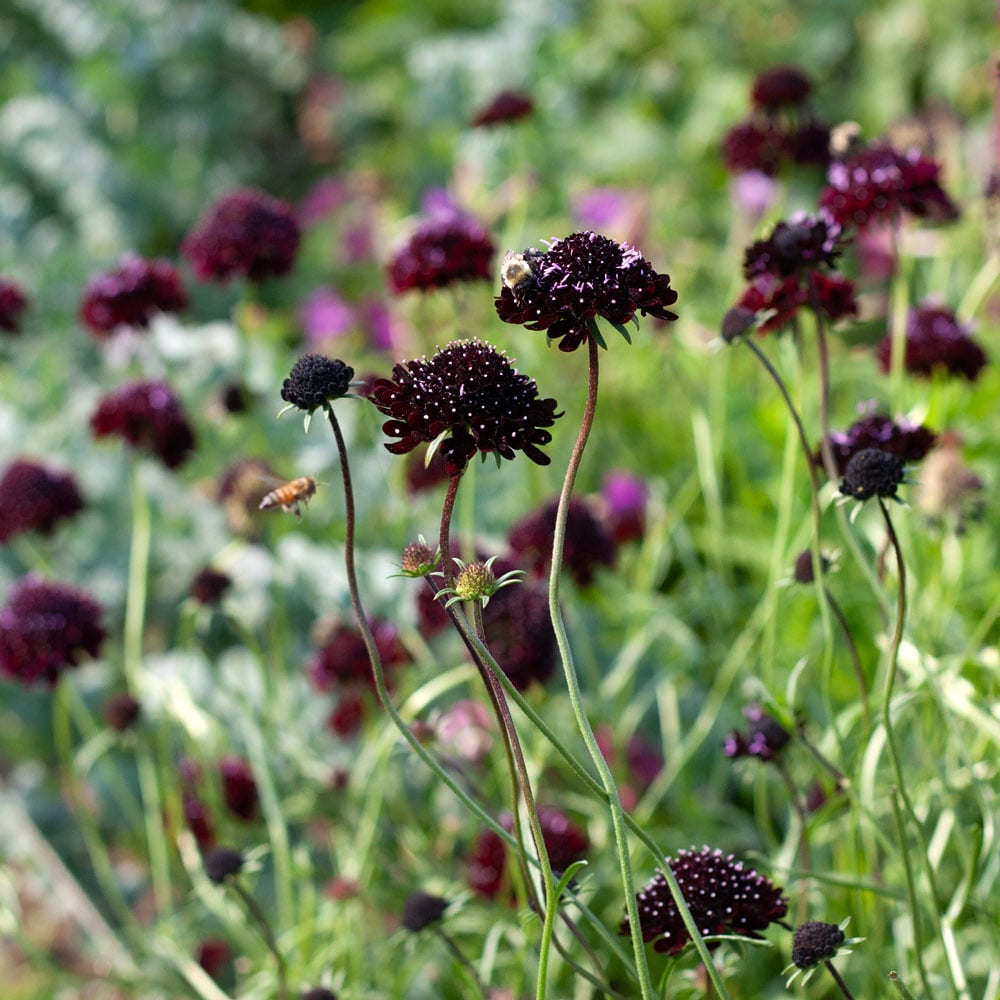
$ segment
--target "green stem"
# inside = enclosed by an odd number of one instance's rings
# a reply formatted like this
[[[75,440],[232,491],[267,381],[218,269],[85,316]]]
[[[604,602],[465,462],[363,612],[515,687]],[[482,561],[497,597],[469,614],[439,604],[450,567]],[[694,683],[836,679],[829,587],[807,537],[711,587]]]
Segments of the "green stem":
[[[284,958],[279,948],[272,929],[264,912],[254,897],[238,882],[231,878],[227,882],[240,898],[258,927],[268,949],[275,958],[278,981],[279,1000],[287,1000],[288,996],[287,970]]]
[[[824,965],[834,979],[844,996],[849,1000],[854,1000],[854,997],[836,968],[830,960],[825,960]]]

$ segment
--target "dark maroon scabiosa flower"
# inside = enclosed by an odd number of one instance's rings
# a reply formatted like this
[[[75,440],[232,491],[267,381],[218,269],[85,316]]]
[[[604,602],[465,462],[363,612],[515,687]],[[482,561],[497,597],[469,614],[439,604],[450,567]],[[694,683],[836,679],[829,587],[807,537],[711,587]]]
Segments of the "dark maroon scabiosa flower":
[[[222,386],[219,396],[223,409],[229,414],[240,414],[247,411],[251,403],[252,397],[246,386],[239,381],[231,381]]]
[[[538,465],[547,465],[551,459],[538,448],[552,441],[548,429],[558,416],[554,399],[540,399],[535,381],[517,372],[504,353],[479,340],[455,341],[431,357],[395,364],[391,379],[377,379],[367,396],[382,413],[392,418],[383,424],[384,434],[397,440],[384,445],[393,454],[405,454],[424,442],[436,442],[450,476],[460,474],[478,451],[484,458],[491,453],[497,458],[513,459],[520,450]]]
[[[854,283],[838,272],[828,274],[814,273],[808,276],[809,290],[807,294],[807,301],[816,308],[823,312],[831,322],[835,323],[843,319],[857,316],[859,309]]]
[[[227,942],[218,938],[209,938],[200,942],[196,954],[196,960],[201,968],[213,979],[217,981],[222,979],[232,964],[232,957],[231,950]]]
[[[258,189],[248,188],[233,192],[219,199],[188,234],[182,243],[181,252],[191,265],[199,280],[225,282],[237,275],[243,275],[257,283],[268,277],[286,275],[292,268],[300,239],[300,228],[292,208],[289,204]]]
[[[828,168],[830,161],[831,128],[825,123],[814,119],[809,119],[787,133],[785,137],[784,149],[786,156],[796,164],[808,167]]]
[[[836,261],[842,250],[842,228],[827,212],[814,215],[799,213],[787,220],[778,222],[767,239],[756,241],[744,252],[743,274],[748,280],[765,273],[784,278],[793,275],[799,275],[825,267],[831,269],[836,268]]]
[[[103,398],[91,418],[91,427],[95,437],[120,436],[133,446],[148,449],[170,469],[177,468],[185,461],[195,444],[195,436],[172,389],[163,381],[131,382]]]
[[[249,762],[240,756],[228,755],[219,760],[218,768],[222,786],[223,800],[231,813],[239,819],[249,822],[256,818],[259,804],[257,786]]]
[[[431,489],[449,480],[449,475],[445,459],[439,450],[435,450],[428,461],[428,448],[419,448],[409,454],[406,463],[406,470],[405,475],[407,492],[412,496]]]
[[[80,308],[80,319],[98,340],[105,339],[121,326],[145,328],[157,312],[179,312],[187,306],[188,299],[177,270],[168,260],[147,260],[135,254],[127,254],[122,257],[117,268],[95,276],[88,282]]]
[[[360,631],[353,625],[338,624],[317,644],[318,648],[308,663],[306,671],[318,691],[330,691],[342,685],[360,684],[375,689],[366,646]],[[409,657],[394,626],[387,621],[373,620],[370,625],[383,667],[389,669],[408,662]]]
[[[401,922],[403,927],[412,932],[417,932],[440,920],[448,906],[448,901],[441,897],[419,891],[409,895],[404,904]]]
[[[639,477],[625,471],[613,471],[606,474],[603,480],[600,498],[602,506],[602,518],[615,544],[620,545],[642,537],[644,532],[648,490],[645,482]]]
[[[46,535],[51,534],[59,521],[73,517],[82,510],[84,505],[74,476],[67,472],[61,472],[29,459],[17,459],[8,466],[0,479],[0,544],[24,532],[34,530]]]
[[[986,353],[969,335],[969,327],[959,322],[953,311],[940,306],[927,303],[910,311],[907,322],[905,343],[904,368],[911,374],[930,377],[936,369],[951,375],[961,375],[971,382],[976,380],[987,361]],[[891,365],[892,337],[888,334],[877,346],[876,353],[882,372],[889,372]]]
[[[288,404],[308,413],[348,393],[354,374],[354,369],[342,361],[315,354],[307,354],[300,357],[293,366],[289,376],[283,382],[281,396]]]
[[[749,314],[755,317],[764,313],[768,317],[758,326],[758,333],[763,334],[779,330],[793,320],[800,309],[807,303],[807,293],[796,276],[781,278],[769,273],[762,273],[751,280],[734,307],[727,315],[727,320],[734,314],[742,318]],[[737,332],[735,326],[729,332],[733,334],[729,340],[736,339],[750,326],[745,326]]]
[[[916,150],[904,154],[887,145],[873,145],[854,153],[843,160],[831,163],[828,174],[828,185],[820,195],[820,206],[829,210],[835,219],[843,225],[863,229],[876,219],[895,220],[904,212],[935,221],[951,221],[958,217],[959,211],[939,183],[940,165]]]
[[[0,330],[10,335],[17,335],[20,331],[21,318],[28,305],[27,297],[18,284],[0,277]]]
[[[497,313],[504,322],[525,325],[527,329],[545,331],[548,342],[559,341],[560,351],[574,351],[591,336],[601,337],[594,321],[597,316],[603,317],[627,337],[623,326],[634,319],[637,312],[666,321],[677,320],[677,315],[666,308],[676,302],[678,293],[670,287],[670,275],[657,273],[636,248],[587,230],[553,241],[546,252],[528,250],[521,254],[508,254],[503,269],[503,287],[495,302]]]
[[[453,283],[491,279],[495,247],[489,233],[476,221],[459,211],[451,210],[435,214],[420,224],[405,243],[395,253],[389,263],[387,272],[390,290],[398,295],[414,289],[424,291],[445,287]]]
[[[677,857],[666,859],[678,882],[692,916],[702,935],[733,934],[754,938],[771,923],[782,919],[787,911],[787,901],[782,895],[782,890],[729,855],[705,846],[700,850],[679,851]],[[690,938],[673,901],[664,875],[660,871],[637,896],[642,938],[645,943],[654,942],[654,950],[671,955],[679,954]],[[631,931],[627,915],[619,931],[628,936]]]
[[[815,581],[812,552],[809,548],[799,553],[794,563],[793,576],[794,580],[799,583],[811,583]],[[821,554],[820,561],[821,572],[825,574],[831,564],[831,560]]]
[[[563,567],[582,587],[592,583],[598,568],[613,566],[616,558],[616,545],[603,523],[594,515],[588,502],[576,496],[569,501],[563,556]],[[546,575],[550,566],[558,500],[553,500],[522,518],[511,527],[508,537],[508,543],[518,562],[537,576]]]
[[[300,1000],[337,1000],[337,995],[331,990],[321,987],[314,987],[303,992],[300,997]]]
[[[359,684],[355,683],[341,688],[338,692],[338,699],[336,705],[328,717],[327,724],[331,731],[343,739],[348,739],[357,735],[360,731],[366,717],[367,707],[364,689]]]
[[[104,719],[108,727],[118,732],[123,732],[135,725],[141,714],[141,704],[131,695],[124,691],[113,694],[105,701],[103,711]]]
[[[854,454],[847,463],[839,491],[846,496],[862,501],[875,497],[896,499],[898,486],[903,482],[904,462],[899,455],[876,448],[867,448]]]
[[[773,123],[748,120],[738,123],[728,131],[723,141],[723,160],[726,168],[730,173],[737,174],[753,172],[773,177],[778,174],[782,163],[786,141],[784,133]]]
[[[813,87],[811,82],[803,70],[793,65],[776,65],[759,73],[752,84],[751,91],[751,101],[754,106],[765,111],[775,111],[790,106],[796,107],[805,103],[811,95]]]
[[[473,118],[471,123],[473,127],[486,127],[519,120],[529,116],[534,110],[534,102],[528,93],[515,90],[505,90],[498,93],[484,106],[477,111]]]
[[[793,934],[792,960],[794,965],[800,969],[808,969],[822,962],[832,959],[845,941],[844,931],[839,925],[815,921],[810,921],[800,925]]]
[[[838,473],[843,475],[850,460],[857,452],[870,448],[875,448],[897,455],[905,462],[917,462],[924,458],[937,441],[937,434],[926,427],[904,419],[897,421],[886,415],[870,412],[859,419],[846,431],[832,431],[829,435],[830,447]],[[818,465],[823,464],[818,450],[813,458]]]
[[[524,692],[532,683],[545,684],[551,677],[557,664],[555,635],[549,614],[547,588],[540,582],[525,582],[498,590],[483,612],[484,625],[492,651],[498,663],[515,687]]]
[[[199,848],[204,851],[215,845],[215,833],[207,806],[194,792],[184,792],[182,796],[182,810],[185,821]]]
[[[213,882],[219,884],[239,874],[245,862],[242,853],[236,849],[220,846],[213,846],[206,851],[203,856],[203,863],[207,877]]]
[[[778,720],[762,710],[759,705],[753,704],[746,707],[743,713],[750,725],[746,732],[734,731],[727,736],[724,742],[724,751],[726,756],[734,758],[753,756],[764,762],[770,761],[777,757],[790,740],[791,735]]]
[[[0,610],[0,674],[10,677],[26,686],[42,681],[53,687],[64,670],[78,665],[86,656],[97,657],[107,633],[100,623],[101,608],[90,595],[70,585],[45,582],[34,576],[26,576],[11,587],[7,602]]]
[[[232,579],[225,573],[215,570],[210,567],[205,567],[196,574],[189,587],[190,596],[199,603],[210,606],[217,605],[232,584]]]

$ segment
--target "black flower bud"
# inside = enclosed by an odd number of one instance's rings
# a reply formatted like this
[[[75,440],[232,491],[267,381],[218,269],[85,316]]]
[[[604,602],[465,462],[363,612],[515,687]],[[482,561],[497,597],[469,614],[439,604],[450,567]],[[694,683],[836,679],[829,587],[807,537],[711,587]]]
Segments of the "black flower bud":
[[[897,489],[903,478],[903,460],[900,456],[875,448],[868,448],[857,453],[851,458],[846,467],[840,489],[844,495],[863,501],[867,500],[874,496],[889,498],[895,497]]]
[[[238,874],[241,870],[243,865],[243,856],[241,852],[235,849],[222,847],[213,847],[205,852],[203,859],[206,874],[211,881],[218,884],[223,882],[230,876]]]
[[[801,583],[810,583],[814,581],[814,574],[811,549],[806,549],[799,553],[795,561],[793,575],[796,582]],[[829,559],[821,555],[820,560],[821,573],[826,573],[830,565]]]
[[[410,895],[405,902],[402,917],[402,923],[405,928],[413,932],[419,931],[441,919],[444,912],[448,905],[448,901],[443,898],[422,892],[417,892]]]
[[[301,995],[300,1000],[337,1000],[336,994],[330,990],[322,987],[316,987],[305,991]]]
[[[835,956],[836,952],[845,939],[844,932],[838,925],[816,921],[811,921],[798,926],[793,937],[792,961],[794,965],[801,969],[808,969]]]
[[[343,396],[348,392],[355,370],[343,362],[315,354],[305,354],[297,360],[281,389],[281,397],[287,402],[306,412],[311,412],[328,401]]]

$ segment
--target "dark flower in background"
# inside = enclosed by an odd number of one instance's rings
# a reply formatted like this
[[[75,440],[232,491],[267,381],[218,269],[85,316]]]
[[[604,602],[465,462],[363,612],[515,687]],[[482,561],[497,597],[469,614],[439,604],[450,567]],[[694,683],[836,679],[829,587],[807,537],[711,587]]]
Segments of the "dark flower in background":
[[[976,380],[987,361],[986,353],[969,335],[969,327],[959,322],[953,311],[930,303],[926,303],[920,307],[911,310],[907,319],[904,361],[905,370],[914,375],[931,376],[936,369],[951,375],[961,375],[971,382]],[[876,355],[883,372],[889,372],[891,365],[892,337],[888,333],[877,346]]]
[[[784,133],[772,122],[743,121],[729,129],[723,141],[723,159],[726,169],[733,174],[753,172],[773,177],[778,174],[783,160],[786,139]]]
[[[202,604],[210,606],[217,605],[225,593],[232,584],[232,579],[225,573],[215,570],[210,567],[205,567],[197,573],[190,585],[189,592],[192,598]]]
[[[261,458],[242,458],[228,466],[219,476],[216,487],[216,497],[224,507],[228,529],[235,534],[254,535],[258,523],[260,502],[279,479],[270,463]]]
[[[123,732],[135,725],[141,714],[141,705],[134,697],[127,692],[118,692],[108,697],[104,704],[103,713],[106,724],[117,732]]]
[[[854,454],[847,464],[840,487],[840,492],[846,496],[864,501],[876,496],[882,498],[896,498],[898,486],[903,482],[904,462],[900,456],[877,448],[868,448]]]
[[[904,154],[887,145],[873,145],[854,153],[842,161],[831,162],[828,174],[828,185],[820,195],[820,205],[828,210],[841,225],[863,229],[876,219],[894,220],[904,212],[935,221],[951,221],[958,217],[959,210],[939,184],[940,165],[915,149]]]
[[[871,412],[859,419],[846,432],[832,431],[829,435],[830,447],[838,473],[843,475],[851,458],[858,452],[870,448],[874,448],[897,455],[905,462],[917,462],[924,458],[937,441],[937,435],[927,427],[902,419],[894,422],[890,416]],[[818,466],[823,464],[818,450],[813,458]]]
[[[354,683],[339,690],[337,704],[331,712],[327,722],[328,727],[339,737],[346,739],[356,736],[360,731],[366,717],[367,707],[364,687]]]
[[[215,846],[210,848],[204,853],[203,861],[206,874],[211,881],[218,884],[224,882],[227,878],[237,875],[242,869],[244,862],[242,853],[236,849]]]
[[[834,269],[842,248],[842,227],[825,212],[814,216],[799,212],[787,221],[778,222],[767,239],[754,242],[744,253],[743,275],[749,280],[762,273],[769,273],[779,277],[798,275],[824,267]]]
[[[746,707],[743,714],[751,725],[745,733],[734,731],[727,736],[724,742],[724,751],[726,756],[734,758],[749,756],[757,757],[764,762],[771,761],[778,755],[791,739],[791,735],[778,720],[762,710],[758,705],[753,704]]]
[[[766,111],[775,111],[788,106],[798,106],[807,102],[812,92],[812,84],[805,72],[793,65],[777,65],[760,72],[753,82],[750,97],[754,106]]]
[[[814,570],[811,549],[806,549],[799,553],[795,561],[793,575],[796,582],[805,584],[814,582]],[[821,573],[825,573],[832,562],[824,556],[820,556]]]
[[[446,460],[439,449],[435,451],[431,458],[427,462],[427,449],[421,448],[410,453],[406,463],[406,471],[405,475],[407,490],[410,495],[415,495],[446,482],[449,478]]]
[[[258,811],[258,790],[249,762],[240,756],[228,755],[219,760],[218,768],[222,786],[223,800],[231,813],[239,819],[249,822],[256,818]]]
[[[177,270],[168,260],[147,260],[135,254],[123,255],[116,269],[95,276],[87,283],[80,309],[80,318],[98,340],[105,339],[120,326],[147,327],[156,312],[179,312],[187,306],[188,299]]]
[[[782,895],[782,890],[729,855],[705,846],[700,850],[679,851],[677,857],[666,859],[678,882],[692,916],[702,935],[733,934],[754,938],[771,923],[782,919],[787,911],[787,901]],[[654,950],[671,955],[678,954],[691,939],[679,915],[662,872],[659,872],[637,896],[642,939],[645,943],[654,942]],[[627,915],[619,931],[628,936],[631,931]]]
[[[553,241],[546,252],[528,251],[522,256],[530,274],[523,271],[515,284],[506,276],[500,295],[495,300],[496,311],[504,322],[525,325],[527,329],[545,331],[549,342],[559,341],[560,351],[574,351],[591,336],[589,321],[599,316],[620,327],[631,321],[638,312],[666,321],[677,320],[677,315],[666,308],[676,302],[678,293],[670,287],[670,276],[656,272],[648,261],[634,248],[587,230]]]
[[[128,383],[102,399],[90,422],[95,437],[120,436],[133,446],[148,449],[170,469],[176,468],[184,462],[195,445],[195,436],[172,389],[163,381],[149,381]]]
[[[737,315],[744,316],[748,313],[754,316],[763,313],[769,313],[769,317],[760,324],[758,333],[763,334],[778,330],[793,320],[798,312],[806,303],[806,293],[797,277],[793,276],[782,279],[769,273],[764,273],[754,278],[743,292],[734,309],[727,313],[727,318],[737,310],[743,310]],[[743,332],[749,327],[744,327],[739,333]]]
[[[453,283],[491,279],[495,247],[488,231],[476,221],[459,211],[445,211],[434,215],[420,224],[407,241],[394,255],[388,265],[389,288],[397,295],[413,289],[424,291],[445,287]]]
[[[648,497],[648,489],[643,479],[630,473],[622,471],[611,471],[604,476],[600,497],[602,508],[602,519],[615,544],[620,545],[642,537],[645,529],[645,520]]]
[[[513,460],[516,451],[522,451],[538,465],[549,465],[550,458],[538,449],[551,441],[550,427],[558,416],[555,399],[540,399],[535,381],[519,373],[503,353],[479,340],[455,341],[429,358],[416,359],[394,365],[391,379],[378,379],[367,394],[379,411],[391,418],[382,425],[386,436],[400,439],[384,445],[392,454],[405,454],[424,442],[438,441],[449,475],[460,474],[477,452]]]
[[[320,987],[316,987],[305,991],[300,995],[300,1000],[337,1000],[336,994],[332,991],[326,988]]]
[[[845,940],[845,933],[838,925],[815,921],[810,921],[800,925],[793,934],[792,958],[793,964],[801,969],[806,969],[833,958]]]
[[[366,646],[360,631],[353,625],[339,624],[318,643],[319,647],[307,665],[307,673],[318,691],[332,690],[343,684],[357,684],[374,689],[374,683]],[[387,621],[373,620],[370,625],[383,667],[388,669],[407,662],[409,657],[400,640],[396,627]]]
[[[448,906],[448,901],[441,897],[418,891],[410,895],[405,901],[401,922],[403,927],[412,932],[417,932],[440,920]]]
[[[88,594],[70,585],[44,582],[36,577],[27,575],[11,587],[7,602],[0,610],[0,674],[11,677],[27,687],[39,681],[54,686],[64,669],[77,666],[84,657],[97,657],[107,633],[100,623],[101,607]]]
[[[859,307],[854,283],[838,272],[828,274],[814,273],[808,276],[809,289],[806,302],[813,304],[825,314],[831,322],[835,323],[842,319],[858,316]]]
[[[498,663],[518,690],[524,691],[533,683],[545,684],[553,674],[557,663],[555,637],[549,613],[548,593],[544,584],[527,581],[498,590],[483,612],[484,626],[490,641],[490,647]],[[504,563],[505,572],[510,564]]]
[[[786,155],[795,164],[808,167],[826,168],[830,162],[831,129],[826,123],[810,118],[786,134],[784,148]]]
[[[962,456],[960,436],[952,432],[944,432],[938,444],[924,462],[914,496],[915,503],[922,513],[935,522],[948,521],[960,532],[964,530],[967,521],[979,519],[985,511],[985,482],[965,462]]]
[[[182,794],[182,809],[185,820],[199,848],[203,851],[215,845],[215,834],[207,807],[199,797],[190,791]]]
[[[20,324],[22,315],[28,304],[28,300],[21,288],[13,282],[6,279],[0,278],[0,329],[8,334],[15,335],[20,332]]]
[[[504,90],[495,95],[488,103],[477,111],[471,122],[473,127],[485,127],[520,120],[530,115],[534,110],[534,102],[528,93],[515,90]]]
[[[200,942],[196,954],[196,960],[201,968],[214,980],[219,981],[225,976],[232,963],[232,954],[228,943],[218,938],[209,938]]]
[[[28,459],[17,459],[8,466],[0,479],[0,543],[4,543],[21,533],[34,530],[46,535],[51,534],[59,521],[73,517],[82,510],[84,505],[75,478],[71,473],[58,471]]]
[[[349,391],[354,369],[340,360],[331,359],[317,354],[307,354],[300,357],[292,367],[289,377],[284,380],[280,396],[288,403],[306,412],[310,412],[332,400],[342,397]]]
[[[592,583],[599,567],[613,567],[616,557],[616,546],[609,532],[592,511],[589,503],[584,499],[572,497],[568,507],[562,567],[583,587]],[[550,567],[558,500],[552,500],[539,509],[524,516],[511,527],[508,537],[508,543],[518,562],[536,576],[546,575]]]
[[[216,202],[184,239],[181,251],[192,267],[199,280],[225,282],[237,275],[243,275],[257,283],[268,277],[286,275],[292,268],[300,239],[300,228],[292,208],[288,203],[257,189],[249,188],[230,193]]]
[[[233,414],[245,413],[250,406],[251,396],[245,385],[238,381],[230,381],[222,387],[219,394],[222,405],[226,412]]]
[[[619,784],[618,789],[624,808],[630,810],[635,807],[641,794],[647,790],[663,769],[665,761],[659,746],[648,741],[635,732],[628,740],[624,747],[625,781]],[[614,729],[610,724],[604,723],[595,728],[595,736],[603,757],[613,770],[618,770],[618,761],[621,749],[617,742]]]

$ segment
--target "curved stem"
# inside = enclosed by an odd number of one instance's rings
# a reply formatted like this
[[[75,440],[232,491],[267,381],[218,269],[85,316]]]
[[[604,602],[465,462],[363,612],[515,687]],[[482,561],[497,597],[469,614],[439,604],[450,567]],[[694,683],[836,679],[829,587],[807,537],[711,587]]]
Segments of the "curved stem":
[[[279,948],[272,929],[264,912],[254,897],[238,882],[230,879],[230,886],[238,895],[254,921],[258,926],[267,948],[275,958],[278,982],[278,995],[281,1000],[287,1000],[288,996],[287,972],[284,958]]]
[[[829,959],[824,961],[825,966],[832,976],[843,994],[849,1000],[854,1000],[854,997],[836,968]]]

